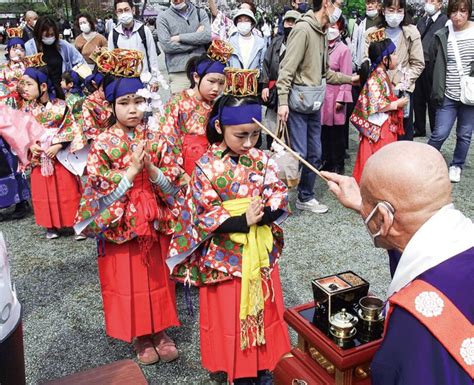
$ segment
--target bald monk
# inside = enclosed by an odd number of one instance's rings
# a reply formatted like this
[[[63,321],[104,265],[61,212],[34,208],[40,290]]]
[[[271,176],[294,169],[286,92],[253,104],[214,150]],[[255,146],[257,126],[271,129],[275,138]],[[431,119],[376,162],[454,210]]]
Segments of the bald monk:
[[[371,368],[373,385],[473,385],[474,372],[474,224],[453,206],[451,194],[451,186],[445,161],[438,151],[428,145],[414,142],[395,142],[384,147],[369,158],[363,171],[359,188],[354,178],[325,172],[330,190],[343,205],[360,213],[376,247],[399,250],[402,254],[388,291],[388,324],[382,344],[375,356]]]

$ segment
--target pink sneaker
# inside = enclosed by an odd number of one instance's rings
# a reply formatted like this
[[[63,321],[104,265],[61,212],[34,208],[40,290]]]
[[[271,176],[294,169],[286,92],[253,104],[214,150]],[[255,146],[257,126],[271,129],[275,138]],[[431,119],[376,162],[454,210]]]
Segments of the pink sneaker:
[[[140,364],[145,365],[151,365],[157,363],[160,359],[160,358],[155,349],[154,345],[150,336],[144,336],[136,338],[133,342],[133,346],[137,354],[137,359]]]
[[[173,340],[164,332],[166,331],[162,331],[152,336],[155,348],[161,360],[165,362],[170,362],[178,358],[179,354],[175,344]]]

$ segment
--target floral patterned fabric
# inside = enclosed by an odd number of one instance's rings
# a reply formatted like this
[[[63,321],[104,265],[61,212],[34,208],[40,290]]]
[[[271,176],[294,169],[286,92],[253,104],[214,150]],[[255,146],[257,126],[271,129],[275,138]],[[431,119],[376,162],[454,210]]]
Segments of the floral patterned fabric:
[[[381,133],[381,126],[375,124],[369,121],[369,116],[380,112],[396,99],[391,82],[385,70],[379,65],[370,75],[362,90],[350,119],[360,133],[375,143],[379,140]],[[399,116],[399,111],[388,111],[389,121],[389,130],[394,133],[401,135],[403,134],[403,118],[401,122]]]
[[[17,86],[18,82],[24,73],[25,67],[22,63],[16,63],[9,62],[0,64],[0,81],[3,83],[9,88],[10,92],[17,92]]]
[[[195,96],[193,90],[186,90],[175,95],[168,103],[165,107],[164,113],[159,119],[160,131],[167,136],[173,136],[178,139],[177,146],[181,146],[183,136],[187,134],[196,135],[205,135],[209,116],[212,108],[207,102],[201,101]]]
[[[77,94],[68,93],[66,96],[66,103],[70,110],[72,111],[73,115],[77,122],[79,126],[82,126],[82,103],[84,99],[84,98]]]
[[[62,143],[71,142],[78,133],[80,128],[74,118],[71,111],[67,106],[65,101],[59,99],[55,99],[44,105],[35,101],[24,104],[21,108],[22,111],[32,114],[38,122],[44,126],[51,137],[50,145]],[[31,165],[34,167],[41,164],[40,158],[32,158]]]
[[[224,155],[225,145],[214,144],[197,163],[174,234],[170,247],[168,264],[172,267],[177,264],[172,273],[179,280],[188,280],[197,285],[213,283],[241,276],[242,260],[242,245],[232,242],[228,234],[214,234],[215,230],[231,215],[223,206],[223,201],[249,197],[261,196],[265,205],[273,210],[282,209],[286,214],[280,218],[279,222],[286,217],[289,210],[287,188],[277,177],[277,165],[264,152],[254,148],[250,150],[248,154],[240,156],[237,162],[228,155]],[[279,225],[274,222],[271,226],[275,245],[269,256],[271,269],[279,258],[283,245],[283,232]]]
[[[135,129],[135,135],[132,140],[119,126],[113,126],[98,136],[92,144],[87,163],[88,177],[76,219],[76,223],[89,219],[99,211],[99,199],[110,194],[115,190],[122,179],[131,163],[132,149],[141,142],[146,141],[146,150],[151,156],[152,161],[177,188],[186,184],[182,170],[175,162],[176,147],[162,135],[139,126]],[[94,221],[89,224],[84,233],[93,236],[101,235],[108,241],[121,244],[137,237],[138,217],[139,211],[143,211],[138,206],[142,204],[146,206],[148,202],[141,202],[141,198],[132,187],[125,195],[101,212]],[[153,224],[155,229],[164,234],[172,234],[175,218],[180,214],[176,206],[176,197],[163,194],[160,189],[154,187],[155,197],[157,205],[153,204],[153,210],[158,210]],[[141,178],[137,183],[149,183],[148,178],[145,171],[136,178]]]
[[[85,98],[82,104],[82,114],[81,118],[82,128],[82,132],[76,137],[71,145],[71,150],[76,151],[81,149],[86,145],[88,140],[94,140],[110,126],[109,121],[111,114],[110,110],[107,109],[106,105],[105,96],[102,87],[90,95]]]

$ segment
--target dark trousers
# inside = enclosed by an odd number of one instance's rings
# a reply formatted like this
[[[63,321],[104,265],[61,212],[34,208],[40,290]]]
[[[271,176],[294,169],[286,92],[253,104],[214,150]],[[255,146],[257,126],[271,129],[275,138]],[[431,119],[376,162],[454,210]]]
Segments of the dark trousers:
[[[435,105],[431,102],[430,97],[432,89],[432,84],[430,83],[428,74],[426,68],[416,81],[414,96],[414,115],[415,119],[414,124],[414,133],[421,136],[426,136],[426,109],[428,109],[428,113],[430,129],[432,133],[435,125],[436,109]]]
[[[330,126],[322,125],[321,139],[322,149],[322,157],[324,165],[324,169],[330,171],[342,172],[344,168],[344,164],[345,146],[346,142],[345,140],[344,125],[340,125]]]

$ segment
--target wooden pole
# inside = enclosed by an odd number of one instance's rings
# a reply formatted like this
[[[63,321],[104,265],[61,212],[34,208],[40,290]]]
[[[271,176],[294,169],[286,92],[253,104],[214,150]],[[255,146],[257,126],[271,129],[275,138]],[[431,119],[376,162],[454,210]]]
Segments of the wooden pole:
[[[319,170],[318,170],[312,165],[304,159],[297,153],[293,150],[290,147],[274,134],[260,122],[254,118],[253,119],[253,120],[264,132],[272,137],[275,141],[282,146],[291,154],[307,167],[322,179],[327,182],[328,182],[327,178],[324,177]]]

